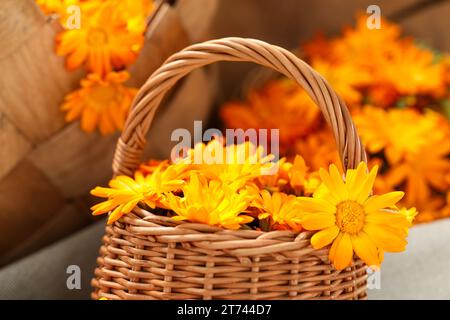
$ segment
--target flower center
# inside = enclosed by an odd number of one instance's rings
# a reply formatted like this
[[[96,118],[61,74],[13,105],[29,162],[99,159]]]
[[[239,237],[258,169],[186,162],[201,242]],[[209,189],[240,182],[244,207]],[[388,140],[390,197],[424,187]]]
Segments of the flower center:
[[[336,218],[336,222],[338,227],[344,232],[351,234],[356,234],[363,228],[365,219],[365,214],[363,206],[358,203],[354,201],[347,200],[342,202],[337,205]]]
[[[109,106],[115,99],[117,93],[113,86],[109,85],[98,85],[94,87],[93,87],[91,91],[89,96],[90,106],[96,110],[97,111],[102,111],[104,108]]]
[[[98,28],[93,28],[89,30],[87,38],[87,41],[89,45],[94,47],[98,47],[102,46],[106,44],[108,39],[107,33],[102,29]]]

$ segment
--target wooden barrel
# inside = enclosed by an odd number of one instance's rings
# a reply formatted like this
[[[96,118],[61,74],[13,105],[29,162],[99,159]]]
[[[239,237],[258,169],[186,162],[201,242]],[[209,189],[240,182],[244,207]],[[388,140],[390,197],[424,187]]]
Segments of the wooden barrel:
[[[113,153],[118,134],[103,137],[96,133],[89,134],[82,131],[78,122],[66,123],[60,107],[65,95],[79,86],[79,80],[84,76],[83,71],[70,72],[65,69],[63,59],[55,54],[55,35],[62,29],[53,18],[44,16],[33,0],[1,0],[0,8],[0,94],[0,265],[10,262],[82,227],[92,221],[89,209],[92,200],[88,195],[91,188],[97,185],[105,184],[112,174],[111,165]],[[146,34],[145,45],[137,60],[130,68],[129,86],[140,87],[145,79],[171,54],[194,42],[208,38],[209,25],[216,7],[216,1],[205,0],[183,1],[162,4],[152,18]],[[189,76],[172,93],[159,114],[156,125],[150,134],[153,139],[169,142],[171,129],[181,127],[192,128],[192,121],[183,116],[187,112],[196,119],[207,119],[216,89],[217,77],[214,68],[205,68]],[[154,157],[167,157],[170,147],[169,143],[154,144],[155,148],[146,151]]]

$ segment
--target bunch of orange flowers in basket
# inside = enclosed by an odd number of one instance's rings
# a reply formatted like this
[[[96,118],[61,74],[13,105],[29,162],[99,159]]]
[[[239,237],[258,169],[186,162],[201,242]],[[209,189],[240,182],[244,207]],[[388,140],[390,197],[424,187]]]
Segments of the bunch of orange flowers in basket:
[[[354,252],[368,265],[376,267],[381,264],[384,252],[399,252],[405,249],[408,230],[416,213],[415,209],[400,208],[395,205],[403,196],[403,192],[394,192],[373,196],[371,192],[377,172],[376,166],[368,173],[366,163],[361,163],[356,169],[347,170],[345,181],[335,165],[331,165],[328,170],[311,171],[301,156],[296,156],[292,163],[284,158],[276,160],[272,154],[266,154],[262,146],[258,147],[249,142],[226,145],[216,139],[206,144],[200,143],[188,151],[187,156],[173,161],[152,161],[142,164],[133,177],[118,176],[111,180],[108,187],[97,187],[91,191],[93,195],[107,199],[92,208],[94,215],[109,213],[108,223],[113,223],[119,219],[126,223],[129,215],[139,216],[144,211],[147,216],[152,214],[167,216],[180,223],[200,223],[233,230],[240,229],[256,230],[260,232],[278,230],[287,232],[314,231],[310,242],[316,250],[331,245],[329,257],[338,270],[350,266]]]
[[[122,129],[132,101],[137,89],[125,85],[130,76],[126,68],[135,61],[143,45],[147,19],[153,9],[153,0],[36,0],[44,13],[55,16],[64,29],[56,36],[56,53],[61,56],[65,56],[66,69],[73,71],[83,66],[87,73],[80,83],[80,88],[67,95],[61,108],[66,114],[65,118],[69,122],[79,119],[82,130],[91,132],[98,128],[102,135],[110,134],[118,129]]]
[[[331,38],[319,35],[295,51],[325,78],[344,100],[349,108],[370,158],[369,166],[380,165],[380,174],[374,186],[377,192],[389,192],[393,190],[404,190],[407,194],[400,204],[417,207],[419,213],[417,222],[427,221],[450,216],[450,55],[431,49],[411,38],[402,36],[399,26],[383,19],[380,29],[369,29],[366,25],[367,16],[361,16],[357,19],[356,26],[344,28],[341,35]],[[332,135],[319,110],[303,89],[288,79],[276,77],[262,86],[255,86],[248,92],[245,100],[228,102],[221,107],[221,117],[226,128],[280,128],[280,151],[290,159],[300,153],[308,166],[315,170],[339,162]]]

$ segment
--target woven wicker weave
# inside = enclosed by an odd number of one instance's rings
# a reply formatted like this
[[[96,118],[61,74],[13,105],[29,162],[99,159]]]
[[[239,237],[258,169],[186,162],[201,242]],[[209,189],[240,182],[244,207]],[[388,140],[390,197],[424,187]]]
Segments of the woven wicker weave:
[[[176,222],[170,218],[156,215],[141,209],[137,209],[106,228],[95,275],[92,283],[95,289],[92,295],[94,299],[105,297],[110,299],[366,299],[366,273],[364,264],[358,259],[347,269],[340,271],[335,270],[328,260],[328,249],[314,250],[310,244],[311,232],[272,231],[268,232],[249,230],[232,231],[205,225],[186,222]],[[305,89],[320,108],[334,133],[343,164],[347,168],[354,168],[361,161],[366,161],[365,153],[346,106],[319,74],[287,50],[254,39],[226,38],[193,45],[170,57],[147,81],[138,93],[116,150],[113,165],[114,174],[132,174],[140,162],[146,134],[150,126],[156,109],[164,94],[181,78],[196,68],[218,61],[242,61],[253,62],[276,70],[299,83]]]

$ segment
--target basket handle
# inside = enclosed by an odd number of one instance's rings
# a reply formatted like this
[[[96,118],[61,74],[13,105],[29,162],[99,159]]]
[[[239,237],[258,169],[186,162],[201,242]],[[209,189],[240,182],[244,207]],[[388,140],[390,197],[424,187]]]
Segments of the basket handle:
[[[195,69],[220,61],[253,62],[274,69],[301,85],[321,110],[327,122],[331,126],[337,145],[344,169],[354,168],[362,161],[367,161],[365,151],[346,105],[330,86],[324,78],[303,61],[287,50],[255,39],[237,38],[233,37],[214,40],[192,45],[168,58],[163,65],[152,74],[136,95],[121,136],[118,141],[113,162],[113,171],[115,175],[125,174],[131,176],[140,164],[147,133],[154,117],[156,110],[164,96],[173,86],[180,79]]]

